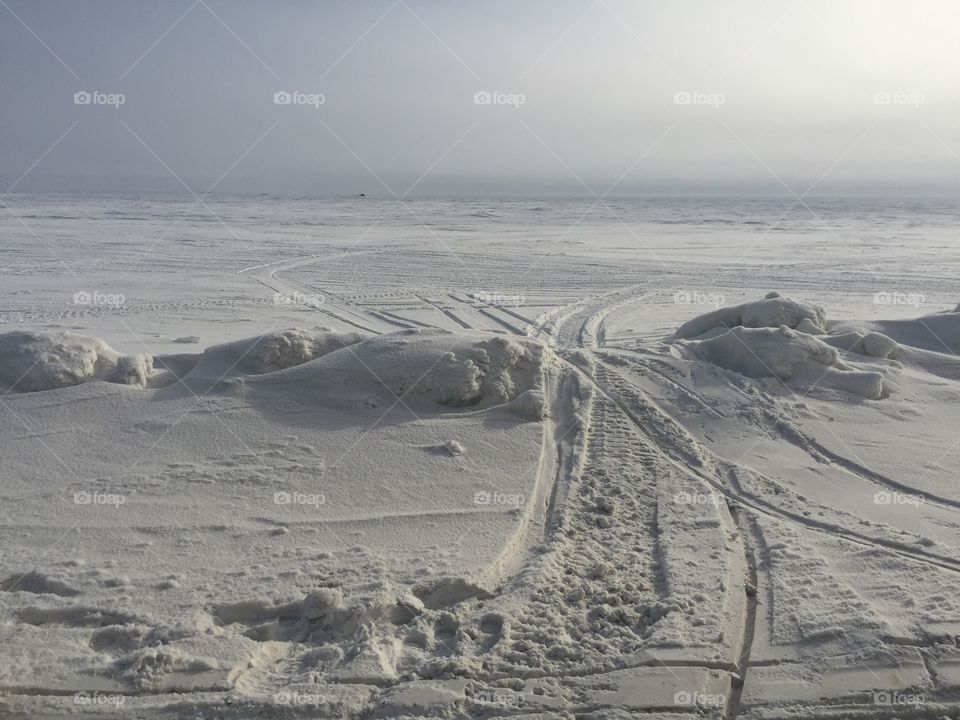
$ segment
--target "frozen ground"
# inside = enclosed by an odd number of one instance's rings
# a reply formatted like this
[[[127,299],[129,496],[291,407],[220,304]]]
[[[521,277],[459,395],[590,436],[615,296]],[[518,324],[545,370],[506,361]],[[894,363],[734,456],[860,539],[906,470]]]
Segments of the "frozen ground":
[[[786,201],[422,201],[207,198],[207,207],[160,197],[20,197],[0,219],[0,450],[0,714],[27,717],[310,717],[715,718],[950,717],[960,712],[960,498],[956,431],[960,395],[960,261],[949,203],[876,201],[822,202],[786,214]]]

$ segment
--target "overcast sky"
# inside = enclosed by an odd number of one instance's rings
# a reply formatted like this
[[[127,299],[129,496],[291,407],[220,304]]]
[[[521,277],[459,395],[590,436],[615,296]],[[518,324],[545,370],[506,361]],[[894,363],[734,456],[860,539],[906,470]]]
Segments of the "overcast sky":
[[[0,190],[161,190],[236,192],[410,195],[458,194],[805,193],[941,194],[960,190],[960,6],[955,2],[769,0],[717,2],[617,0],[459,0],[269,1],[0,0]],[[275,104],[277,92],[291,92],[290,104]]]

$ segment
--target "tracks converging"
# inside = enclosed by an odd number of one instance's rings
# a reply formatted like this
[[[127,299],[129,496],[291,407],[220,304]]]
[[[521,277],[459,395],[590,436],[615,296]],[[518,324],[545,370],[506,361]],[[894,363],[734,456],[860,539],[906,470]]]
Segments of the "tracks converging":
[[[739,539],[743,549],[745,574],[742,585],[745,596],[740,648],[730,664],[731,688],[724,714],[727,719],[739,716],[744,683],[750,667],[750,652],[757,631],[758,559],[760,552],[755,535],[759,532],[757,517],[768,517],[837,539],[895,554],[905,560],[924,564],[954,573],[960,573],[960,561],[902,543],[869,535],[835,524],[820,521],[786,509],[748,492],[737,482],[735,466],[715,458],[717,464],[690,462],[690,453],[669,442],[661,442],[664,427],[672,425],[682,429],[637,388],[594,355],[595,363],[591,371],[565,357],[564,349],[597,350],[597,328],[602,327],[604,312],[585,302],[582,307],[565,315],[554,328],[546,328],[557,342],[559,353],[570,367],[619,408],[641,434],[674,467],[707,483],[724,498],[739,531]],[[859,477],[885,489],[912,493],[942,509],[955,511],[960,502],[928,493],[919,493],[913,488],[835,454],[813,439],[781,424],[775,430],[792,442]],[[704,410],[721,415],[692,390],[661,373],[656,375],[695,399]],[[698,450],[709,457],[710,453],[691,438]],[[622,397],[623,390],[634,397]],[[727,472],[716,471],[726,466]]]
[[[801,514],[745,489],[738,477],[738,466],[715,456],[691,436],[647,395],[596,352],[603,346],[605,317],[614,309],[643,298],[638,288],[633,287],[585,298],[558,308],[533,319],[509,307],[447,291],[433,298],[425,293],[415,295],[421,302],[464,330],[475,329],[468,318],[486,317],[501,332],[534,337],[553,347],[567,371],[604,398],[639,435],[651,462],[665,463],[682,475],[709,486],[725,500],[728,519],[735,530],[740,556],[733,565],[736,577],[730,578],[729,586],[742,595],[737,602],[742,611],[730,660],[711,663],[675,660],[655,664],[723,669],[731,675],[730,690],[723,713],[725,718],[739,717],[744,686],[751,664],[751,651],[758,629],[758,561],[761,556],[758,519],[767,518],[864,547],[891,553],[909,562],[919,563],[960,574],[960,561],[925,549]],[[772,427],[780,437],[812,454],[882,488],[919,495],[936,507],[950,511],[960,510],[960,501],[917,490],[837,454],[783,422]],[[402,311],[387,312],[334,301],[315,308],[349,325],[378,334],[391,330],[376,326],[439,328],[427,322],[403,317]],[[703,411],[726,417],[698,392],[644,362],[652,377],[682,394]],[[252,268],[250,274],[259,282],[281,293],[297,286],[275,278],[277,271],[319,261],[314,258],[270,268]],[[550,495],[548,517],[560,512],[568,492],[558,475]]]

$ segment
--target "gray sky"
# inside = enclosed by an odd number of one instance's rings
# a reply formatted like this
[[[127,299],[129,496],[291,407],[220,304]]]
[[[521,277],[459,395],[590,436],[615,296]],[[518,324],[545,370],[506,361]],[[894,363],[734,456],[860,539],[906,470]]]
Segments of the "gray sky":
[[[796,194],[865,193],[939,194],[960,190],[960,44],[956,39],[960,8],[955,2],[817,1],[646,2],[641,0],[460,1],[418,0],[287,2],[205,0],[161,3],[136,0],[0,0],[0,190],[122,190],[206,190],[222,176],[215,191],[314,194],[545,194],[723,192]],[[304,93],[289,104],[274,104],[275,92]],[[104,93],[76,105],[75,92]]]

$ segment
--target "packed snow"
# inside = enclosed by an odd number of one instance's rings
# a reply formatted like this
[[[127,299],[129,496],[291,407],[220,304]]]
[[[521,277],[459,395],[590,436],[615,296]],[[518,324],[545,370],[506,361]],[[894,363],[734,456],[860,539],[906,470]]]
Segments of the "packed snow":
[[[0,316],[0,470],[3,476],[0,570],[0,717],[102,717],[625,718],[951,718],[960,708],[960,508],[955,451],[960,382],[957,257],[927,252],[931,236],[948,248],[953,222],[893,207],[887,227],[857,224],[878,212],[815,205],[820,217],[870,241],[856,248],[857,273],[817,222],[794,221],[762,241],[756,217],[777,219],[783,208],[769,204],[620,203],[633,233],[617,217],[570,224],[590,206],[572,201],[424,201],[415,207],[437,236],[385,204],[377,228],[366,227],[374,199],[317,202],[210,198],[224,222],[250,231],[228,241],[219,223],[187,225],[161,256],[146,250],[188,203],[112,197],[118,219],[88,221],[91,199],[8,198],[39,232],[60,238],[68,273],[12,219],[0,222],[12,251],[1,270],[6,305]],[[116,234],[145,239],[143,248],[116,242]],[[127,302],[96,305],[94,290]]]

